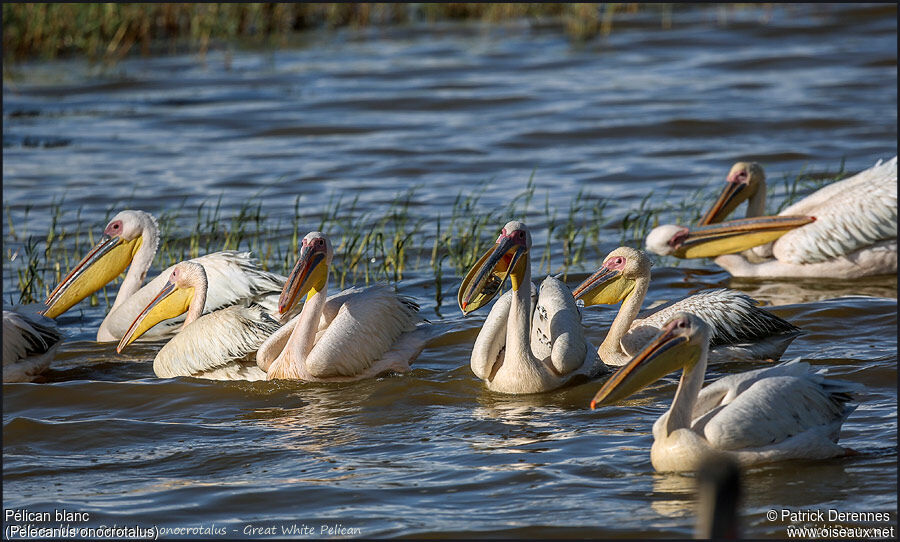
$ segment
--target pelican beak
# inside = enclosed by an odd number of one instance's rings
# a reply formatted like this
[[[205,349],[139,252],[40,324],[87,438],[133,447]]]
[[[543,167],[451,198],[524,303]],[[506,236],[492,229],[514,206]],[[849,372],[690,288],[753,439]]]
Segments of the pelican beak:
[[[586,306],[601,304],[615,304],[624,299],[631,293],[635,285],[634,280],[625,277],[620,270],[610,269],[604,266],[586,279],[573,291],[573,297],[577,300],[581,298]]]
[[[169,280],[157,295],[142,311],[134,320],[116,347],[119,354],[123,349],[137,339],[147,331],[161,321],[179,316],[187,311],[194,296],[194,287],[183,288],[176,285]]]
[[[721,222],[742,202],[751,197],[755,191],[750,189],[748,183],[735,182],[729,181],[716,201],[705,215],[701,219],[697,225],[704,226]]]
[[[55,318],[120,275],[130,264],[142,243],[142,235],[128,241],[116,236],[103,235],[100,240],[84,258],[74,267],[51,293],[45,302],[47,308],[42,312],[46,317]]]
[[[678,321],[670,321],[665,325],[651,342],[647,345],[629,362],[607,380],[591,401],[591,408],[615,403],[630,396],[664,376],[673,372],[680,368],[692,365],[699,360],[702,349],[697,340],[692,342],[682,328],[677,327]]]
[[[522,242],[502,234],[493,247],[484,254],[469,271],[461,283],[458,293],[458,303],[464,315],[474,311],[490,302],[500,290],[507,277],[509,277],[514,291],[519,289],[524,275],[525,261],[523,257],[528,250]]]
[[[766,216],[728,221],[710,225],[693,228],[674,238],[669,243],[675,248],[673,255],[679,258],[695,258],[712,257],[739,252],[774,241],[790,231],[815,221],[815,217],[801,216]]]
[[[328,266],[325,262],[326,258],[325,248],[320,249],[306,244],[300,248],[299,257],[286,282],[279,299],[278,308],[279,314],[286,314],[303,295],[308,295],[307,299],[324,289],[327,280]]]

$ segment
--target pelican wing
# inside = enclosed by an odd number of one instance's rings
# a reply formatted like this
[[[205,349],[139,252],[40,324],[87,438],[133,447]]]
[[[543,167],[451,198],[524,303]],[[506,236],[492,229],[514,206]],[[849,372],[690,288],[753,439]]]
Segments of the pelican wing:
[[[30,356],[44,353],[61,340],[61,335],[56,326],[54,320],[39,315],[27,316],[13,310],[3,310],[3,362],[13,361]]]
[[[387,285],[381,284],[366,288],[355,288],[339,293],[342,301],[337,312],[325,330],[317,334],[317,341],[306,360],[307,370],[313,375],[320,378],[357,375],[363,372],[390,350],[401,334],[413,331],[417,320],[418,306],[410,299],[398,295]]]
[[[561,281],[549,275],[542,283],[532,317],[531,341],[533,354],[540,360],[548,360],[558,374],[565,375],[583,366],[588,349],[581,321],[581,314],[568,287]]]
[[[799,328],[771,313],[756,306],[756,302],[746,294],[728,289],[716,289],[701,292],[683,299],[671,302],[641,314],[641,318],[635,320],[629,332],[622,341],[627,352],[637,352],[652,338],[665,322],[679,312],[689,312],[695,314],[705,321],[712,329],[710,346],[750,343],[759,341],[772,335],[799,332]]]
[[[808,364],[795,361],[777,365],[777,366],[723,378],[704,389],[698,398],[693,414],[702,414],[693,421],[692,429],[704,436],[713,448],[721,450],[738,450],[772,445],[814,428],[827,427],[846,418],[856,406],[846,404],[852,400],[851,393],[860,389],[858,384],[836,380],[826,380],[822,373],[811,373]]]
[[[896,239],[897,225],[897,156],[887,162],[879,162],[873,167],[845,180],[827,186],[782,211],[781,215],[798,214],[816,216],[816,221],[786,234],[775,243],[773,253],[778,260],[794,264],[805,264],[821,262],[847,255],[857,250],[888,239]]]
[[[252,301],[257,302],[271,314],[275,311],[277,300],[286,278],[280,275],[262,270],[249,252],[221,251],[189,260],[203,265],[208,281],[207,298],[203,313],[209,313],[230,305]],[[117,340],[123,336],[134,319],[164,286],[172,272],[174,265],[167,268],[118,307],[107,315],[105,322],[108,322],[109,331]],[[184,320],[184,315],[157,324],[146,333],[143,337],[158,338],[176,332]]]
[[[28,310],[22,306],[16,306],[18,310],[3,310],[3,382],[29,382],[45,370],[53,359],[53,355],[62,338],[54,320],[36,313],[30,314],[18,311]]]
[[[265,379],[265,374],[252,363],[247,363],[267,338],[278,330],[280,324],[271,317],[264,308],[254,304],[244,305],[234,305],[202,316],[183,329],[160,350],[154,361],[154,370],[158,377],[193,376],[222,379]]]
[[[11,310],[3,309],[3,382],[10,382],[28,381],[48,367],[52,358],[52,351],[61,342],[61,336],[53,320],[42,316],[38,314],[28,315]]]

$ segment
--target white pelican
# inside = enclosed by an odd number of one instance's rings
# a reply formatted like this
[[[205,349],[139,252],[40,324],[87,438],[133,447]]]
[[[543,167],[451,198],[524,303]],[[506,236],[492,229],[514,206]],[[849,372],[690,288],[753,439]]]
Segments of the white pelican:
[[[822,459],[855,453],[836,444],[842,423],[855,408],[849,394],[861,388],[859,384],[824,378],[822,371],[812,372],[807,364],[794,360],[767,368],[726,376],[701,389],[705,375],[711,330],[702,319],[689,313],[678,313],[664,325],[656,337],[626,365],[606,381],[591,402],[591,408],[620,401],[675,370],[684,368],[671,407],[653,425],[654,442],[651,449],[651,463],[658,472],[695,470],[708,455],[716,452],[730,456],[742,466],[797,458]]]
[[[97,334],[97,341],[106,342],[117,341],[123,336],[129,325],[166,282],[174,266],[168,267],[145,286],[140,287],[151,265],[159,243],[159,231],[155,218],[147,212],[133,210],[120,211],[108,224],[100,240],[86,256],[77,264],[51,293],[46,302],[45,315],[53,319],[108,283],[128,268],[111,309],[101,324]],[[285,280],[282,276],[262,270],[248,252],[223,251],[191,259],[204,267],[210,285],[204,310],[212,311],[222,307],[251,300],[266,304],[265,297],[270,296],[269,304],[274,308],[274,301]],[[146,332],[148,338],[167,336],[176,331],[183,318],[178,317]]]
[[[265,341],[257,355],[257,363],[270,379],[294,379],[308,381],[352,381],[376,376],[388,371],[405,372],[427,343],[427,330],[415,326],[421,319],[418,315],[418,306],[413,300],[395,293],[389,286],[380,284],[365,288],[346,289],[327,300],[328,269],[333,257],[332,247],[327,237],[322,232],[310,232],[301,241],[298,261],[289,276],[279,299],[278,309],[282,314],[291,310],[303,295],[308,295],[301,312]]]
[[[763,241],[764,245],[753,249],[752,254],[733,254],[737,247],[750,248],[762,244],[760,239],[744,239],[758,231],[755,227],[740,226],[736,229],[718,228],[717,235],[730,237],[728,249],[710,251],[706,256],[717,256],[714,262],[736,277],[817,277],[842,279],[897,273],[897,156],[849,178],[826,186],[783,210],[778,216],[805,215],[815,217],[815,221],[786,233],[773,243]],[[747,217],[764,214],[766,189],[764,172],[758,164],[741,162],[733,166],[722,194],[699,224],[705,226],[719,222],[744,200],[748,200]],[[666,224],[653,230],[646,239],[647,249],[659,254],[675,254],[682,242],[701,241],[697,236],[705,233]]]
[[[580,312],[567,286],[557,279],[549,276],[543,281],[536,304],[532,299],[532,289],[529,252],[531,247],[531,236],[525,224],[512,220],[504,226],[494,246],[475,265],[463,280],[459,290],[458,301],[463,313],[467,314],[486,304],[500,289],[508,276],[512,289],[495,303],[475,341],[471,358],[472,371],[493,391],[511,394],[537,393],[556,389],[579,377],[592,378],[608,370],[597,355],[596,350],[584,336]]]
[[[682,311],[690,311],[704,319],[713,329],[711,340],[713,361],[764,359],[777,360],[801,330],[784,320],[756,306],[756,302],[745,294],[733,290],[719,289],[705,291],[645,312],[638,318],[640,309],[649,288],[652,264],[644,252],[628,247],[618,247],[607,256],[602,267],[578,286],[573,293],[576,299],[582,299],[586,306],[598,304],[614,304],[622,301],[622,305],[598,351],[600,358],[608,365],[622,366],[650,340],[673,314]]]
[[[219,380],[263,380],[267,375],[256,365],[255,354],[260,345],[280,327],[280,323],[271,317],[263,307],[252,303],[232,305],[203,315],[208,289],[205,268],[196,262],[186,261],[174,266],[165,285],[135,319],[117,346],[117,352],[121,352],[125,347],[161,321],[184,315],[184,322],[179,332],[161,348],[155,357],[153,365],[154,373],[161,378],[185,376]]]
[[[3,382],[30,382],[49,366],[61,341],[61,337],[54,320],[35,314],[26,314],[14,309],[3,309]]]

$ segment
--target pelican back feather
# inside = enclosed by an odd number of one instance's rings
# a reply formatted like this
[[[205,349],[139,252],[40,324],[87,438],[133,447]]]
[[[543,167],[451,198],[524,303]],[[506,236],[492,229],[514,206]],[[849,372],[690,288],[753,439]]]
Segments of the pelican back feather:
[[[799,213],[816,217],[816,221],[786,234],[774,244],[773,253],[777,260],[793,264],[806,264],[822,262],[848,255],[857,250],[868,247],[881,241],[896,239],[897,233],[897,156],[887,162],[881,163],[850,178],[827,186],[781,212],[782,215]]]
[[[833,379],[826,379],[823,372],[812,372],[808,364],[794,360],[768,368],[723,378],[703,390],[695,406],[692,429],[703,435],[713,448],[721,450],[739,450],[771,446],[808,431],[825,430],[831,442],[837,442],[839,426],[857,406],[851,403],[853,394],[862,388],[859,384]]]
[[[242,378],[240,367],[246,365],[245,361],[255,359],[255,353],[265,339],[277,331],[281,325],[270,316],[262,306],[251,304],[233,305],[202,316],[187,326],[167,343],[159,352],[154,361],[154,372],[160,377],[193,376],[224,379]],[[265,373],[257,370],[259,379],[265,379]],[[233,366],[237,371],[222,371],[227,367]],[[218,372],[220,376],[212,376]],[[255,361],[249,365],[255,366]]]
[[[348,377],[362,373],[389,351],[402,334],[414,331],[416,323],[421,319],[417,316],[418,306],[413,300],[396,294],[390,286],[380,284],[365,288],[353,288],[340,293],[340,305],[327,328],[319,333],[315,344],[306,359],[306,369],[317,378]]]
[[[663,324],[678,312],[689,312],[698,316],[711,327],[710,347],[756,342],[773,335],[784,334],[799,334],[800,329],[779,317],[759,307],[754,299],[743,293],[728,289],[715,289],[706,291],[666,304],[640,315],[632,325],[632,329],[627,337],[630,352],[632,342],[639,343],[638,348],[642,347]]]

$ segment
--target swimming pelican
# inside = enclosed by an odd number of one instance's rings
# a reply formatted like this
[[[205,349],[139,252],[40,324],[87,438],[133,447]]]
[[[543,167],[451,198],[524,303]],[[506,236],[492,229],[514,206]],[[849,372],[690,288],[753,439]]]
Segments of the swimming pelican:
[[[807,364],[795,360],[762,369],[726,376],[701,389],[705,375],[711,330],[697,315],[682,312],[675,315],[665,324],[655,338],[626,365],[606,381],[591,402],[591,408],[620,401],[675,370],[684,368],[671,407],[653,425],[654,442],[651,449],[651,463],[658,472],[695,470],[708,455],[716,452],[730,456],[743,466],[797,458],[822,459],[854,453],[837,444],[842,423],[855,408],[850,393],[859,390],[859,384],[824,378],[822,371],[812,372]]]
[[[596,350],[584,336],[580,312],[567,286],[557,279],[549,276],[543,281],[535,304],[532,298],[530,259],[531,237],[528,228],[522,222],[510,221],[503,227],[494,247],[483,255],[463,280],[459,290],[458,301],[463,313],[467,314],[486,304],[500,289],[508,276],[513,288],[495,303],[475,341],[471,358],[472,371],[493,391],[511,394],[537,393],[556,389],[579,377],[592,378],[608,370],[597,355]]]
[[[159,230],[155,218],[145,211],[125,210],[120,212],[108,223],[100,240],[86,256],[77,264],[51,293],[46,302],[45,316],[54,318],[102,287],[129,268],[111,308],[98,329],[97,342],[119,341],[130,324],[167,281],[174,267],[168,267],[145,286],[141,286],[151,265],[159,243]],[[285,277],[262,270],[248,252],[222,251],[190,259],[204,266],[209,283],[205,311],[211,311],[230,305],[250,300],[274,306],[275,297],[283,286]],[[149,339],[167,336],[177,330],[183,319],[179,316],[145,333]]]
[[[19,310],[3,308],[3,382],[30,382],[44,371],[50,364],[62,340],[54,320],[35,314],[26,314],[18,306]]]
[[[649,288],[652,264],[644,252],[628,247],[619,247],[608,255],[600,269],[581,283],[573,292],[575,299],[582,299],[586,306],[598,304],[614,304],[622,301],[622,305],[598,351],[600,358],[608,365],[624,365],[649,341],[672,315],[681,311],[689,311],[696,314],[712,327],[711,345],[713,361],[726,361],[760,359],[778,359],[800,330],[788,322],[756,306],[756,302],[745,294],[733,290],[719,289],[705,291],[645,312],[638,318],[640,309]]]
[[[376,376],[388,371],[405,372],[427,343],[427,331],[416,327],[418,306],[412,299],[396,294],[388,285],[380,284],[365,288],[346,289],[327,300],[328,269],[333,257],[333,250],[327,237],[322,232],[310,232],[301,241],[298,261],[289,276],[279,299],[278,309],[282,314],[288,312],[303,295],[308,295],[301,312],[265,341],[257,355],[257,363],[270,379],[295,379],[307,381],[352,381]]]
[[[153,364],[154,373],[161,378],[188,376],[218,380],[263,380],[267,375],[256,365],[255,354],[260,345],[281,326],[263,307],[252,303],[235,304],[203,315],[203,309],[207,300],[208,282],[204,266],[192,261],[184,261],[174,266],[165,285],[134,320],[118,344],[116,352],[121,352],[125,347],[161,321],[184,315],[184,322],[179,332],[158,351]]]
[[[849,178],[826,186],[783,210],[778,216],[799,215],[813,216],[816,220],[783,235],[774,242],[748,239],[758,232],[758,228],[741,226],[736,229],[718,228],[717,235],[730,238],[728,249],[710,252],[705,256],[717,256],[715,262],[735,277],[798,277],[848,278],[897,273],[897,156],[886,162],[878,161],[876,165]],[[733,166],[722,194],[700,222],[701,226],[714,224],[722,220],[746,199],[748,217],[764,214],[766,190],[765,177],[762,167],[755,163],[739,162]],[[647,249],[659,254],[673,254],[682,242],[702,243],[702,232],[667,224],[653,230],[647,238]],[[742,248],[753,248],[753,253],[733,254],[740,241]]]

